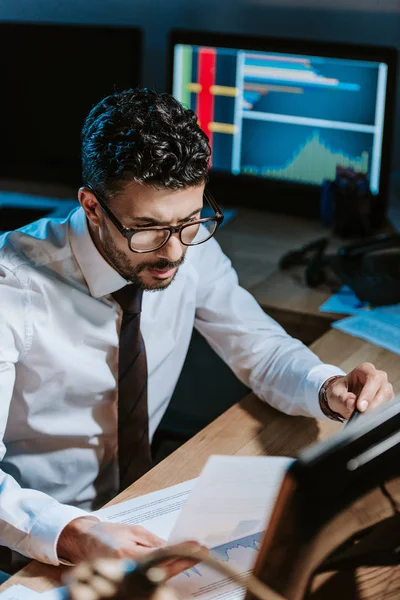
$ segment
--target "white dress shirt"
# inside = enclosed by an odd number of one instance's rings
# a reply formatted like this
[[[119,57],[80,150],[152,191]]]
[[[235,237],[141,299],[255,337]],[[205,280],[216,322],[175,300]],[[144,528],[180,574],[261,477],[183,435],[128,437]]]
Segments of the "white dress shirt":
[[[83,209],[77,208],[66,220],[44,219],[0,237],[0,399],[0,460],[0,543],[26,556],[57,565],[56,545],[61,530],[72,520],[103,504],[116,494],[118,482],[116,386],[120,309],[109,295],[128,283],[103,258],[92,242]],[[183,366],[194,325],[233,370],[260,398],[287,413],[324,418],[318,404],[318,389],[327,378],[342,372],[335,367],[323,365],[315,355],[300,342],[288,336],[280,326],[265,314],[250,294],[238,285],[237,275],[214,238],[205,243],[188,249],[186,259],[172,284],[162,292],[144,292],[141,325],[147,353],[150,436],[154,433],[167,407]],[[198,377],[206,376],[199,370]]]

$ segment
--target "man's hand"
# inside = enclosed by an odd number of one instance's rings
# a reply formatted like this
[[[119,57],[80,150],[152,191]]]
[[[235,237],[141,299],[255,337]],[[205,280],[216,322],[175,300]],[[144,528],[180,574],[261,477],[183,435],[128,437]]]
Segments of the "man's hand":
[[[153,551],[166,546],[165,541],[143,528],[139,526],[100,522],[89,517],[82,517],[72,521],[62,531],[58,541],[57,550],[59,558],[75,564],[79,562],[96,558],[129,558],[135,560],[145,559]],[[163,566],[170,578],[181,572],[194,566],[199,561],[195,559],[175,559],[167,561]],[[201,547],[197,542],[188,542],[181,546],[187,551],[192,550],[194,555]],[[179,550],[179,545],[171,547],[171,550]]]
[[[342,415],[346,420],[350,417],[355,408],[364,413],[384,404],[393,399],[394,396],[393,387],[388,381],[386,372],[378,370],[370,363],[366,362],[359,365],[345,376],[336,379],[328,388],[326,392],[327,401],[330,408],[334,411]]]

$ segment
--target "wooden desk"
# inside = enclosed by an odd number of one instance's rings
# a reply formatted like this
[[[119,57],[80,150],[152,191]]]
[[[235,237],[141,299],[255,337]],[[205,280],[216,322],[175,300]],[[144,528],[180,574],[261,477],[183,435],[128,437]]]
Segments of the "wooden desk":
[[[254,395],[250,394],[241,402],[231,408],[111,502],[113,504],[176,484],[199,475],[210,454],[247,455],[283,455],[294,456],[302,449],[312,443],[327,438],[340,429],[341,425],[337,423],[284,415],[259,401]],[[353,338],[339,331],[331,330],[311,347],[325,362],[337,364],[345,370],[349,370],[363,360],[371,361],[378,367],[387,371],[396,391],[400,392],[400,357],[357,338]],[[400,597],[400,570],[364,569],[357,574],[364,595],[356,597],[362,600],[388,600]],[[22,584],[36,591],[44,591],[60,584],[60,578],[64,569],[44,565],[34,561],[0,587],[0,591],[13,584]],[[344,586],[340,587],[341,600],[347,600],[343,593]],[[327,575],[319,581],[325,582]]]

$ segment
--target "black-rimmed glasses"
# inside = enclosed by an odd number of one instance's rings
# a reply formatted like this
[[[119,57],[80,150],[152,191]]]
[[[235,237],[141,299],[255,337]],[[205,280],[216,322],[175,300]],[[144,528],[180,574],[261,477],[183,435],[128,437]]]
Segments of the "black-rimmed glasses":
[[[215,213],[214,216],[198,219],[175,226],[156,226],[137,228],[129,228],[125,227],[109,208],[105,200],[90,186],[84,186],[94,195],[103,211],[121,234],[127,239],[129,248],[132,252],[139,253],[148,253],[159,249],[167,243],[172,235],[178,233],[181,243],[186,246],[195,246],[203,243],[211,238],[221,224],[224,218],[223,214],[209,192],[204,192],[204,198]]]

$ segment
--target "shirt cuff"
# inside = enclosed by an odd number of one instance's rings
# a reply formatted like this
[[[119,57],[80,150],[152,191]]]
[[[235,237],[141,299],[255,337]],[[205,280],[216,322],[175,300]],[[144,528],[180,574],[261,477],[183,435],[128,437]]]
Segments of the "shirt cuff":
[[[51,506],[42,511],[36,520],[30,535],[30,557],[45,563],[49,563],[56,566],[60,566],[60,562],[57,552],[57,546],[59,537],[63,529],[72,521],[81,517],[89,517],[93,519],[99,520],[90,513],[81,509],[75,507],[54,502]]]
[[[322,411],[319,404],[319,392],[324,382],[330,377],[338,375],[345,375],[347,374],[334,365],[321,364],[312,368],[309,372],[305,380],[305,385],[304,394],[306,407],[311,416],[320,419],[329,420],[327,416]]]

